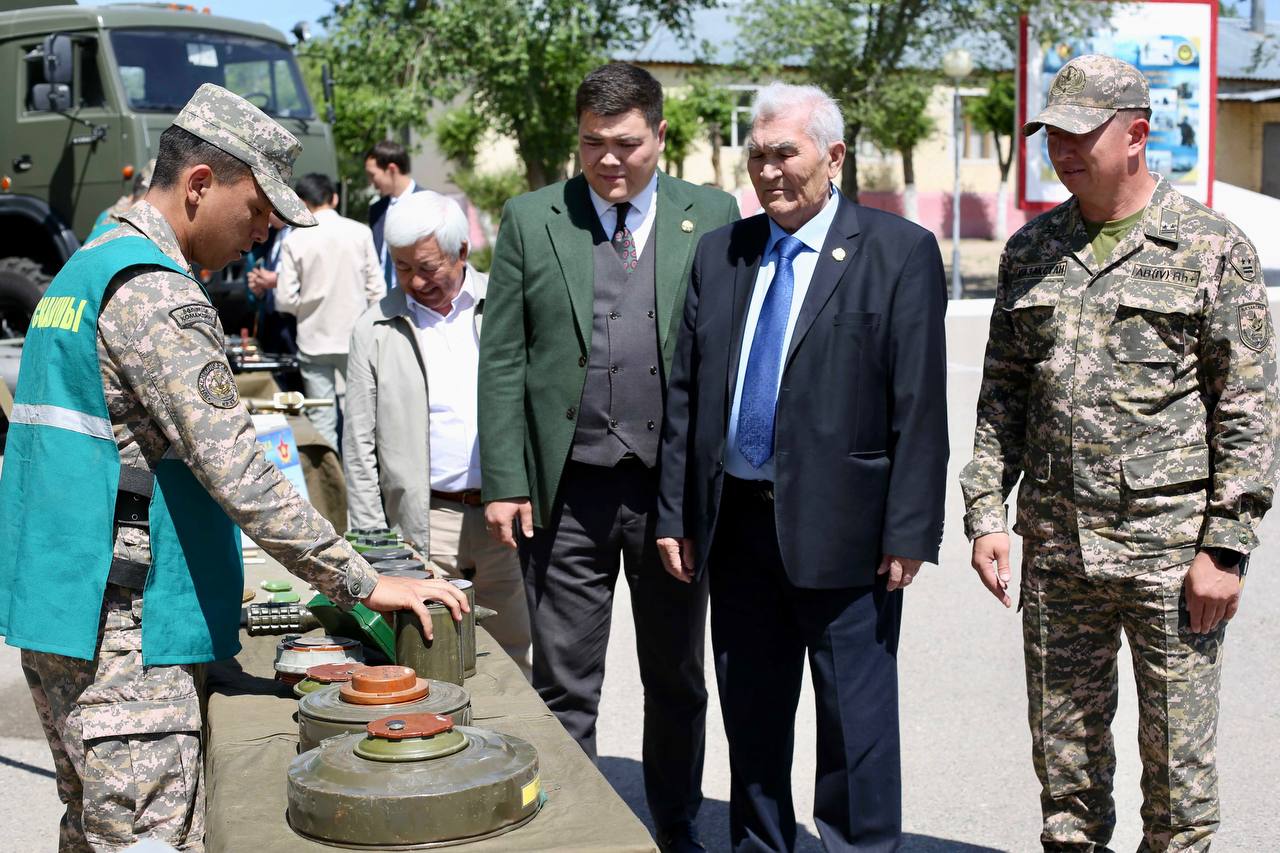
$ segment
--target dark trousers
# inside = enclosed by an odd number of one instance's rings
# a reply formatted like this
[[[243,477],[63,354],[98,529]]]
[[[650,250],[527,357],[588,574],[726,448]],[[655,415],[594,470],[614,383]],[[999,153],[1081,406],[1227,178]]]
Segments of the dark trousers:
[[[785,574],[777,541],[772,494],[726,476],[716,534],[709,559],[712,643],[731,764],[730,832],[734,851],[783,851],[795,848],[796,828],[790,784],[795,719],[806,652],[814,685],[817,724],[814,817],[826,850],[895,851],[901,836],[901,789],[896,660],[903,593],[887,593],[883,580],[873,586],[837,589],[804,589],[792,585]],[[823,535],[815,529],[801,535]]]
[[[533,650],[533,687],[592,760],[596,760],[596,724],[609,635],[614,586],[621,566],[630,587],[640,672],[644,690],[643,766],[647,801],[655,823],[660,829],[692,822],[700,806],[707,696],[704,677],[704,635],[708,584],[682,584],[665,573],[657,556],[655,535],[656,473],[637,462],[625,461],[613,469],[568,462],[560,486],[560,497],[549,528],[536,528],[533,539],[521,544],[521,560],[530,613]]]

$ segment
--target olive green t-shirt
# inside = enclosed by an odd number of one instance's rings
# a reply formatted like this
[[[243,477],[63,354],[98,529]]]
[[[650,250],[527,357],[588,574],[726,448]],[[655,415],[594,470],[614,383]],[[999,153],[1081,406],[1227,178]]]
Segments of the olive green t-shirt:
[[[1146,212],[1144,208],[1122,219],[1096,223],[1085,220],[1084,225],[1095,260],[1098,264],[1104,263],[1116,246],[1142,218]]]

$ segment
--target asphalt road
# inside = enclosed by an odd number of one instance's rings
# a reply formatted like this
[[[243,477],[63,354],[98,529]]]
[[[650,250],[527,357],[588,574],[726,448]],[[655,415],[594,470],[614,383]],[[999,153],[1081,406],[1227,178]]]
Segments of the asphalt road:
[[[928,566],[907,594],[900,657],[906,851],[1038,851],[1038,787],[1031,767],[1019,624],[1015,612],[1005,610],[981,587],[968,564],[968,549],[959,523],[963,507],[954,474],[968,460],[989,302],[956,304],[949,319],[949,387],[952,470],[948,492],[948,521],[941,566]],[[1280,511],[1265,520],[1241,608],[1229,630],[1223,675],[1219,748],[1223,824],[1213,850],[1246,853],[1276,849],[1280,826],[1275,804],[1280,753],[1280,670],[1275,663],[1280,641]],[[17,850],[53,850],[59,813],[49,756],[26,694],[15,650],[0,646],[0,789],[18,795],[0,798],[0,847]],[[617,596],[598,741],[602,771],[646,822],[639,760],[642,696],[635,660],[632,618],[624,583]],[[1121,651],[1121,700],[1115,726],[1119,764],[1116,781],[1119,822],[1112,846],[1119,851],[1136,849],[1140,837],[1136,705],[1127,651]],[[727,850],[728,770],[723,730],[712,690],[701,830],[711,850]],[[811,818],[814,759],[812,696],[807,681],[796,715],[797,733],[793,785],[801,831],[800,850],[821,850]]]

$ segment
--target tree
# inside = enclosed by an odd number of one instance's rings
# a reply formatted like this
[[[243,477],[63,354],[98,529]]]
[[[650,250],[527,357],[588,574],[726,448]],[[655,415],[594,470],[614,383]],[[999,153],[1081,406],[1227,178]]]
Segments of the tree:
[[[936,122],[928,114],[928,106],[934,82],[930,77],[902,74],[891,80],[866,115],[865,131],[872,142],[882,151],[898,152],[902,159],[904,183],[904,215],[911,220],[919,223],[919,216],[914,169],[914,149],[936,132]]]
[[[391,128],[425,129],[427,107],[465,93],[472,108],[495,133],[515,139],[529,187],[536,188],[562,178],[575,144],[574,93],[582,78],[614,51],[639,47],[659,24],[679,34],[687,30],[693,9],[711,5],[716,0],[633,0],[621,12],[615,0],[352,0],[337,5],[323,21],[328,33],[312,49],[333,63],[339,89],[352,86],[352,93],[338,100],[339,121],[352,125],[340,135],[340,143],[362,149]]]
[[[684,162],[701,132],[701,122],[694,103],[688,96],[664,98],[664,117],[667,123],[664,156],[666,163],[666,171],[680,178],[684,178]]]
[[[463,104],[444,113],[436,122],[433,131],[438,146],[443,156],[456,164],[463,170],[472,170],[479,146],[488,129],[487,122],[468,104]]]
[[[704,137],[708,142],[710,147],[713,171],[713,179],[717,186],[723,186],[721,159],[721,151],[723,136],[733,122],[734,94],[706,79],[695,79],[691,85],[687,98],[702,127]]]
[[[989,84],[985,95],[968,100],[967,113],[976,128],[993,134],[1000,171],[1000,181],[997,196],[996,236],[1002,238],[1007,234],[1008,178],[1015,148],[1013,135],[1015,130],[1015,85],[1012,76],[1003,74],[993,78]]]
[[[783,65],[797,68],[805,78],[823,88],[841,103],[845,121],[845,139],[849,146],[841,181],[843,193],[856,200],[858,189],[857,140],[895,74],[910,70],[928,70],[923,58],[932,66],[954,44],[965,39],[983,44],[992,61],[1008,62],[1016,42],[1019,15],[1030,14],[1044,34],[1052,36],[1081,31],[1105,19],[1111,10],[1107,3],[1081,3],[1076,0],[820,0],[745,0],[739,22],[750,62],[765,72],[774,73]]]

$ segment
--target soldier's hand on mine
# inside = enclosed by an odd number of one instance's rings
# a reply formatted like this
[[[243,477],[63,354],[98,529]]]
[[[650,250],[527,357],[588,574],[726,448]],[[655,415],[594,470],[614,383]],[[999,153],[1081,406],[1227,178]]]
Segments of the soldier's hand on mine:
[[[533,531],[532,507],[529,498],[516,498],[512,499],[493,501],[485,505],[485,523],[490,536],[496,541],[513,549],[517,547],[515,523],[518,519],[520,533],[526,538],[532,538]]]
[[[664,568],[671,576],[684,583],[691,583],[695,574],[694,559],[694,544],[692,539],[667,537],[657,539],[658,552]]]
[[[921,568],[924,561],[892,555],[884,555],[876,575],[888,575],[887,590],[891,592],[909,586],[913,581],[915,576]]]
[[[1201,551],[1196,556],[1184,579],[1183,589],[1190,623],[1190,630],[1194,633],[1210,633],[1224,620],[1232,618],[1238,609],[1241,588],[1239,568],[1222,566],[1208,553]]]
[[[436,601],[448,607],[455,621],[461,621],[462,615],[470,609],[464,592],[446,580],[424,580],[409,578],[380,576],[377,584],[371,594],[361,602],[367,607],[378,612],[387,613],[399,610],[413,610],[419,619],[426,639],[432,640],[432,620],[424,601]]]
[[[1010,540],[1007,533],[1000,532],[980,536],[973,540],[971,565],[977,571],[984,586],[1008,609],[1013,603],[1006,591],[1011,577],[1010,562]]]

